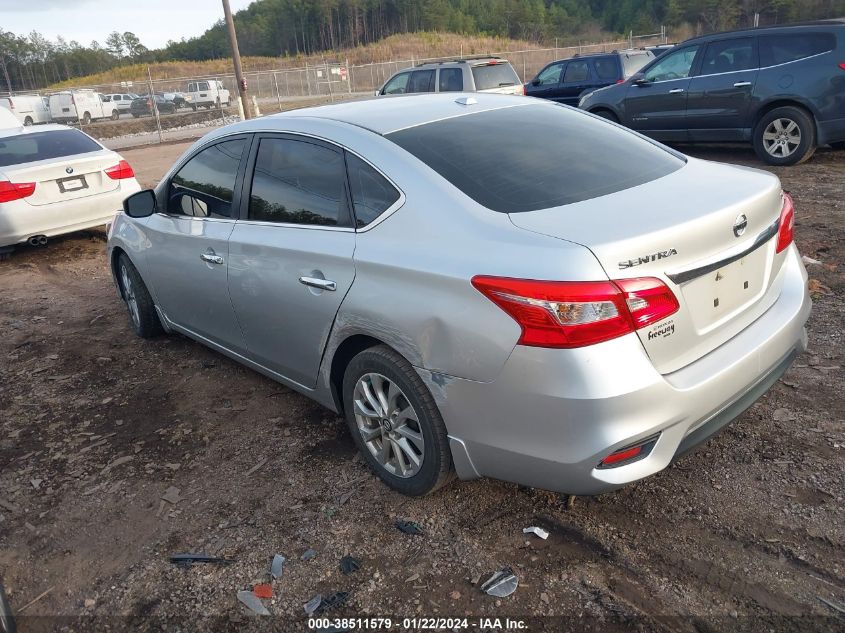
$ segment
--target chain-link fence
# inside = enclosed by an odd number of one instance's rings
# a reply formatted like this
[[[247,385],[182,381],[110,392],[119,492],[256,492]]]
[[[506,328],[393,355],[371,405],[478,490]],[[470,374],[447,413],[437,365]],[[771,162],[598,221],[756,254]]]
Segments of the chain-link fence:
[[[252,107],[256,106],[262,115],[311,104],[372,95],[395,73],[422,63],[465,58],[462,50],[458,55],[430,58],[415,58],[365,64],[350,64],[348,60],[327,60],[297,68],[284,68],[245,72]],[[237,84],[233,74],[168,78],[150,78],[143,81],[114,83],[80,87],[93,90],[104,95],[121,94],[162,94],[169,99],[176,99],[179,106],[174,114],[168,111],[154,112],[139,111],[137,119],[146,116],[146,121],[138,121],[132,126],[120,125],[134,113],[126,106],[120,109],[120,120],[93,124],[90,132],[102,138],[131,134],[139,135],[145,132],[158,132],[159,141],[165,139],[164,131],[220,124],[237,116]],[[529,81],[549,62],[574,56],[667,43],[665,28],[659,33],[631,36],[626,40],[527,50],[491,52],[491,56],[497,56],[510,62],[523,82]]]

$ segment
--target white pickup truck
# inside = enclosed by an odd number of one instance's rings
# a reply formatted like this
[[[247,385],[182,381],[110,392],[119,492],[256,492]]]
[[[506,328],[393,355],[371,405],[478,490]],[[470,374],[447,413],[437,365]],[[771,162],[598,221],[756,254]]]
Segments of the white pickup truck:
[[[208,108],[224,106],[228,106],[230,102],[230,94],[228,90],[224,88],[222,82],[215,80],[204,80],[189,82],[185,94],[185,103],[195,111],[199,107],[204,107]]]
[[[58,92],[50,95],[49,100],[50,112],[54,121],[60,123],[80,122],[87,125],[93,120],[110,118],[116,121],[119,117],[119,111],[115,103],[104,102],[101,94],[90,89]]]

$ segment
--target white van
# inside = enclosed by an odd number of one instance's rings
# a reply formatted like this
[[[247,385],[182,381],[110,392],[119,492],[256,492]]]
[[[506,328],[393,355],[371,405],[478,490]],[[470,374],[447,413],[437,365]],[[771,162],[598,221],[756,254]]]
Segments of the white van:
[[[116,121],[119,117],[119,111],[115,104],[104,102],[102,95],[90,89],[58,92],[50,95],[49,100],[50,112],[54,121],[62,123],[73,122],[80,122],[87,125],[93,120],[109,118]]]
[[[204,107],[209,108],[221,105],[225,107],[230,104],[230,94],[228,90],[224,88],[222,82],[214,80],[205,80],[199,81],[189,82],[185,96],[186,105],[195,110],[199,107]]]
[[[47,98],[39,95],[15,95],[17,96],[0,97],[0,107],[10,110],[21,123],[26,126],[30,126],[37,123],[48,123],[52,121]]]

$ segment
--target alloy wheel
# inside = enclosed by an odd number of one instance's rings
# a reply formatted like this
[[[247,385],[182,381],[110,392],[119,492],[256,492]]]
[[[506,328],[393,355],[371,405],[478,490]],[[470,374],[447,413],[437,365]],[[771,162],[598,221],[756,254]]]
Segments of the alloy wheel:
[[[125,300],[133,322],[136,328],[140,328],[141,323],[138,305],[133,286],[126,266],[121,266],[121,278]]]
[[[409,478],[418,473],[423,464],[425,442],[417,414],[407,397],[398,385],[380,373],[366,373],[358,379],[353,392],[354,414],[357,427],[365,445],[376,460],[388,473],[403,478]]]
[[[782,158],[789,156],[796,151],[801,142],[801,131],[799,125],[793,120],[786,118],[778,118],[771,121],[764,131],[763,136],[763,145],[767,153],[773,157]]]

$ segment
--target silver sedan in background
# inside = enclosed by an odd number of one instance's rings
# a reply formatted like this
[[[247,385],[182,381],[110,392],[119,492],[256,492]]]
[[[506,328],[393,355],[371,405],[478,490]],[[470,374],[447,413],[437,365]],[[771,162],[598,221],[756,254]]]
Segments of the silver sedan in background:
[[[730,422],[765,392],[806,346],[805,324],[810,310],[805,271],[793,240],[794,208],[775,175],[689,158],[626,129],[580,111],[525,97],[450,94],[382,99],[299,110],[227,126],[199,140],[153,190],[131,196],[111,229],[108,258],[138,336],[180,332],[310,397],[344,416],[366,461],[388,485],[408,495],[425,495],[457,474],[462,480],[485,476],[573,494],[596,494],[653,474]]]

